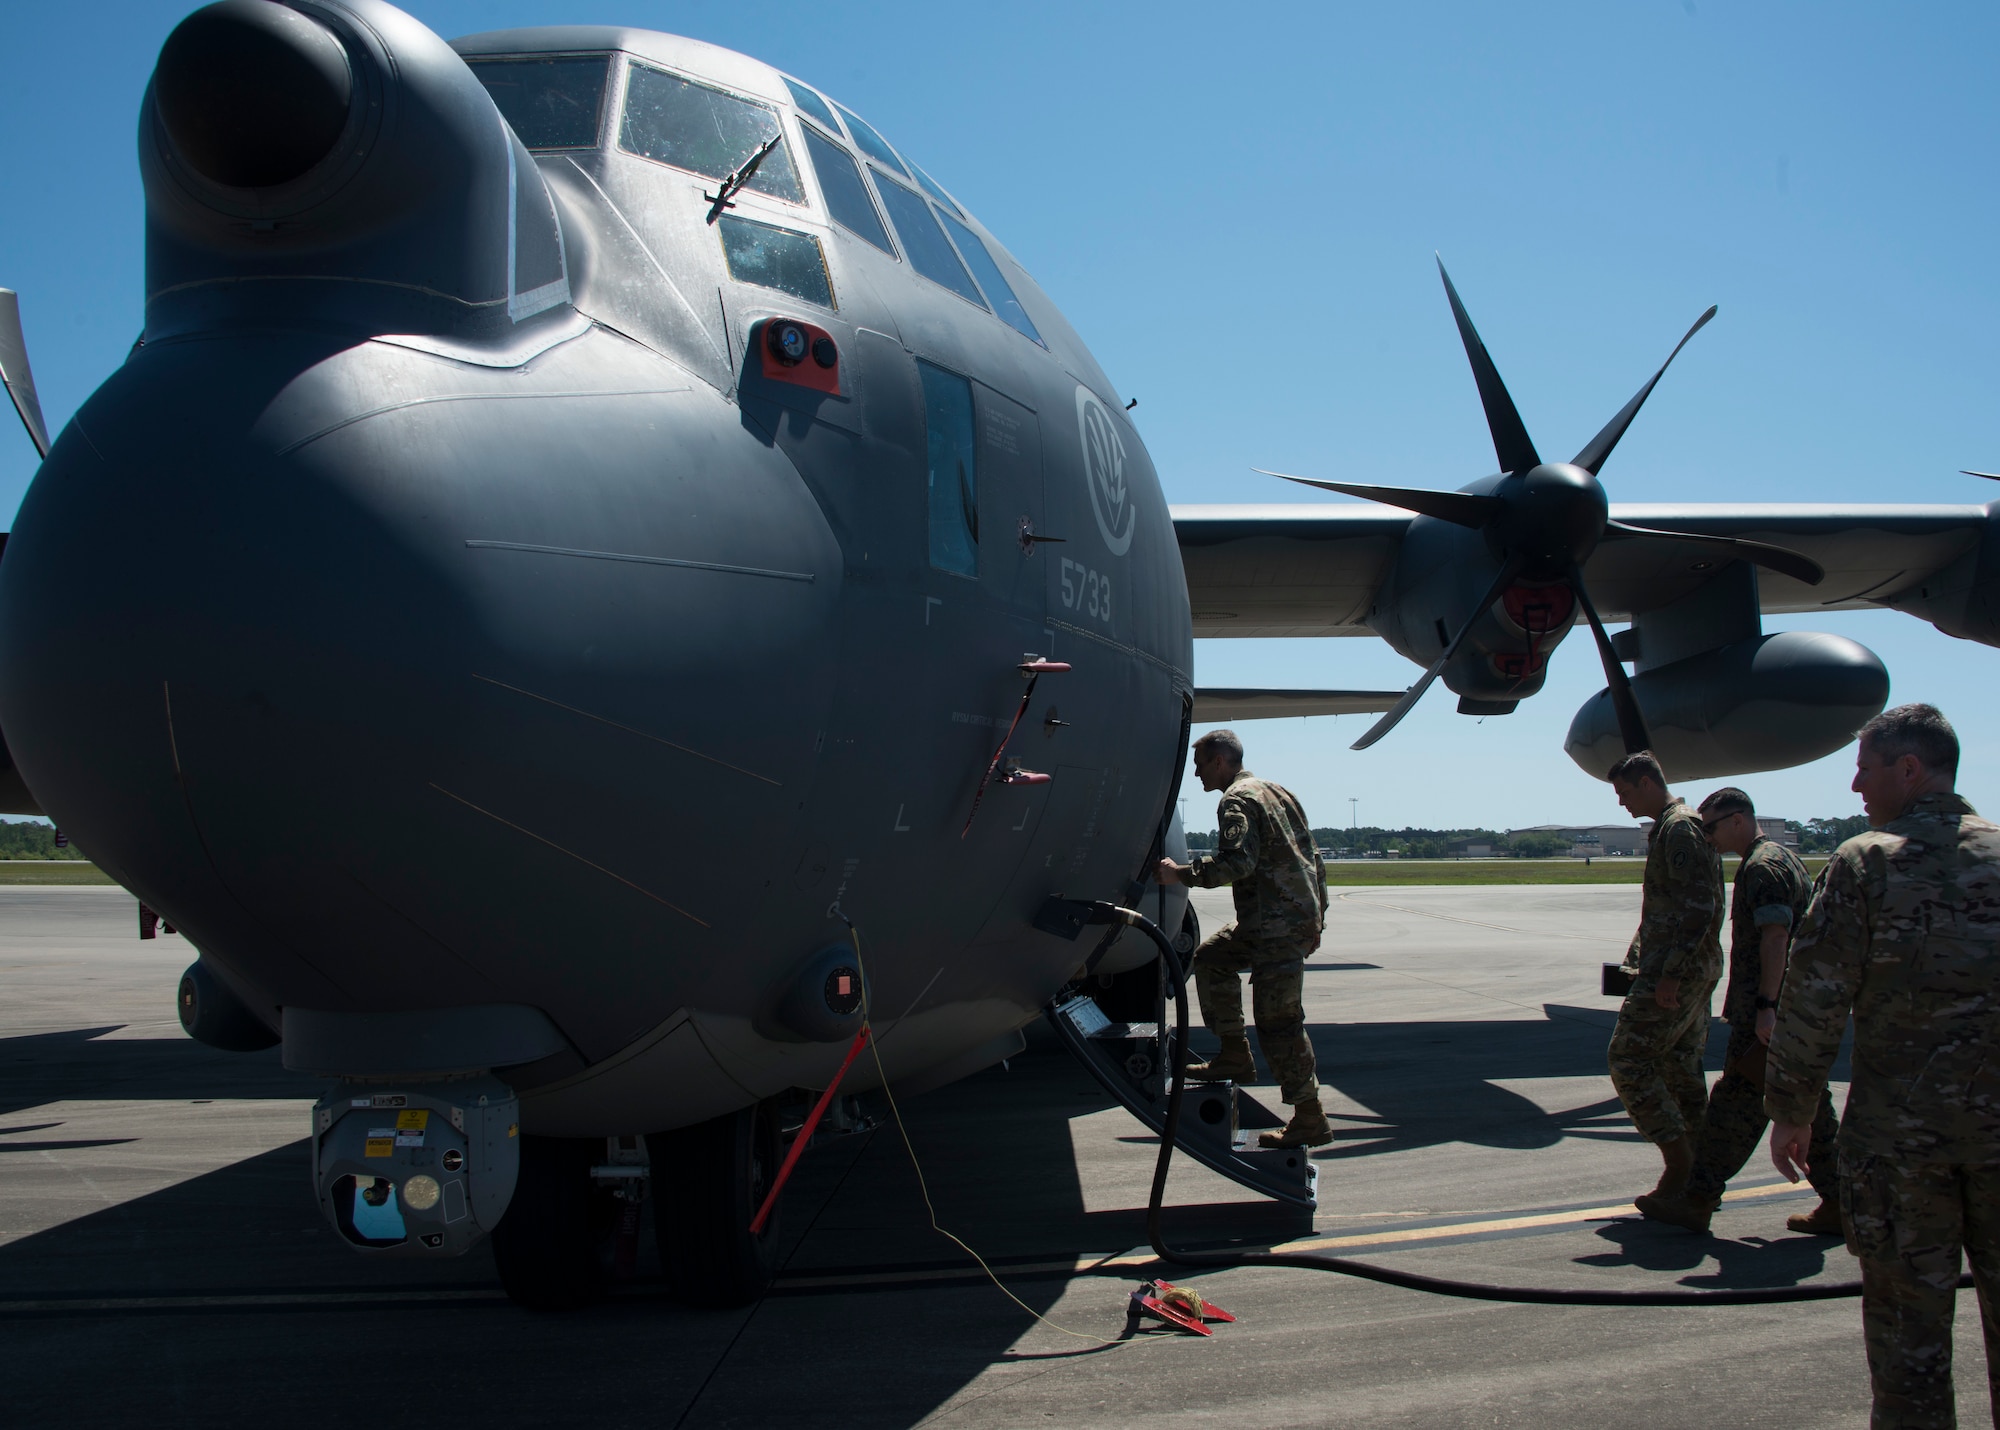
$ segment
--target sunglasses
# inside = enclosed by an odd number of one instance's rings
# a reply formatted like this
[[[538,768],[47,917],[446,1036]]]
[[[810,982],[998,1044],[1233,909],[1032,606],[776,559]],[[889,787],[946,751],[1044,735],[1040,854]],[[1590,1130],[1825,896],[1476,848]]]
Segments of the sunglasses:
[[[1701,826],[1705,835],[1711,835],[1721,825],[1742,811],[1731,811],[1730,813],[1722,815],[1710,820],[1703,820]]]

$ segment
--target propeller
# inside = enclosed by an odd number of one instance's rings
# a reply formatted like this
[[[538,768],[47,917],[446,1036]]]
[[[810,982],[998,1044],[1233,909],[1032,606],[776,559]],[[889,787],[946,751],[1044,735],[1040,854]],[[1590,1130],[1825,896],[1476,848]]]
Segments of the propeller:
[[[45,459],[51,448],[39,403],[20,323],[17,294],[12,290],[0,288],[0,386],[4,386],[39,456]]]
[[[1395,727],[1454,658],[1476,624],[1516,580],[1564,583],[1573,592],[1591,627],[1628,753],[1648,747],[1648,731],[1630,684],[1584,584],[1581,567],[1602,540],[1644,538],[1708,547],[1815,586],[1824,578],[1823,568],[1800,552],[1720,534],[1671,531],[1611,520],[1599,472],[1676,356],[1718,310],[1712,306],[1697,319],[1652,377],[1569,463],[1543,462],[1496,367],[1440,259],[1439,270],[1475,380],[1502,472],[1479,484],[1488,490],[1448,492],[1331,481],[1271,472],[1265,474],[1390,505],[1484,533],[1500,560],[1500,573],[1423,677],[1352,748],[1367,749]]]
[[[1351,747],[1356,750],[1366,749],[1383,737],[1414,707],[1453,658],[1481,615],[1500,598],[1520,573],[1520,562],[1507,560],[1484,596],[1449,644],[1418,681],[1408,689],[1394,706]]]

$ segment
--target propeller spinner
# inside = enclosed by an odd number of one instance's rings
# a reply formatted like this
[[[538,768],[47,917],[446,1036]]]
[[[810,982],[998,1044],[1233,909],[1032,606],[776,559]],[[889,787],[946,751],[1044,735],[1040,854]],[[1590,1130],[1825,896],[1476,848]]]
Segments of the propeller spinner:
[[[1517,580],[1560,581],[1571,590],[1591,626],[1627,751],[1633,753],[1650,745],[1644,718],[1582,578],[1582,566],[1602,540],[1642,536],[1714,548],[1815,586],[1825,573],[1811,558],[1783,548],[1727,536],[1667,531],[1610,520],[1606,493],[1597,475],[1674,358],[1718,310],[1713,305],[1700,316],[1649,380],[1570,462],[1543,462],[1495,366],[1440,260],[1439,269],[1474,376],[1503,475],[1489,493],[1447,492],[1346,483],[1265,472],[1304,484],[1376,501],[1484,533],[1500,567],[1491,586],[1419,681],[1351,747],[1368,749],[1397,725],[1453,659],[1481,617]]]

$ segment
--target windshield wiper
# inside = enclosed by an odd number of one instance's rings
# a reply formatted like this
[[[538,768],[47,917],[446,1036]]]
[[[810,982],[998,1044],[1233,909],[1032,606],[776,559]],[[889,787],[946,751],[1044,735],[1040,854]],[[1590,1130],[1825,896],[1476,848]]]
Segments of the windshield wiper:
[[[741,166],[721,180],[717,194],[702,194],[712,205],[706,217],[706,224],[713,225],[724,210],[736,207],[730,200],[753,178],[764,159],[782,142],[782,129],[763,143]]]

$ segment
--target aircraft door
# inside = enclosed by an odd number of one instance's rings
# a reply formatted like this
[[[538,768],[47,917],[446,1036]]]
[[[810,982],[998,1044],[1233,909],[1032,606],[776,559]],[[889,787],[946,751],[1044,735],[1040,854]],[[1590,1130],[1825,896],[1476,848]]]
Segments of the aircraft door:
[[[1044,512],[1041,437],[1036,412],[976,381],[972,385],[975,407],[981,583],[989,595],[1025,616],[1040,620],[1046,609],[1046,585],[1041,568],[1049,560],[1043,543],[1029,538],[1061,534],[1047,531]]]

